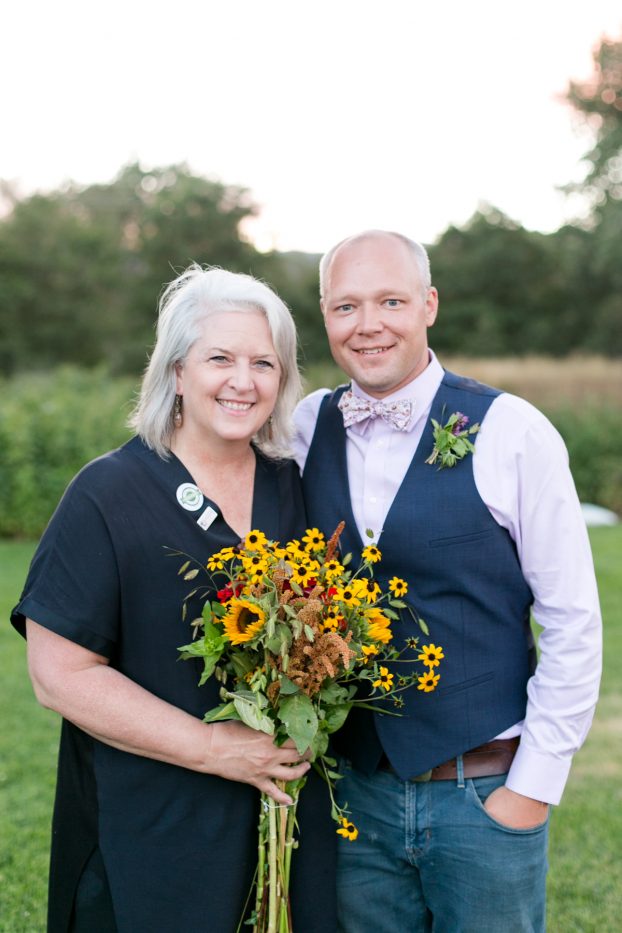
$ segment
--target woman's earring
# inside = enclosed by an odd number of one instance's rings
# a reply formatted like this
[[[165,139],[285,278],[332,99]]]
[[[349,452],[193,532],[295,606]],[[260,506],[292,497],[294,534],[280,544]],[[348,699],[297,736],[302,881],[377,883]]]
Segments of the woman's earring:
[[[175,396],[174,409],[173,420],[175,428],[179,428],[183,425],[182,402],[182,396],[178,394]]]
[[[267,422],[268,428],[268,437],[269,441],[273,441],[273,416],[271,413],[270,415]]]

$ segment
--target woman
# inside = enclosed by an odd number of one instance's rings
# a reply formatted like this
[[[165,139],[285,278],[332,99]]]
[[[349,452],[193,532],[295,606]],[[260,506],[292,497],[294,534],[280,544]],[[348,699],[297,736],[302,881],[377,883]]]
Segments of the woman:
[[[130,933],[209,930],[222,933],[237,929],[255,872],[259,790],[285,805],[290,800],[273,782],[302,776],[308,769],[291,742],[277,749],[270,737],[236,722],[204,725],[201,715],[219,702],[215,680],[198,689],[199,668],[191,661],[177,662],[177,647],[189,640],[188,622],[182,621],[181,607],[188,590],[166,548],[180,549],[205,563],[212,552],[237,543],[254,527],[272,539],[289,540],[304,529],[304,514],[297,471],[292,461],[277,458],[286,450],[290,414],[299,394],[295,328],[288,309],[268,287],[248,276],[193,266],[167,287],[161,302],[157,339],[131,422],[137,435],[124,446],[87,465],[70,484],[38,547],[13,624],[27,633],[29,669],[38,701],[63,715],[50,880],[49,923],[50,933]],[[324,789],[312,773],[299,803],[302,844],[293,873],[292,896],[296,933],[333,930],[333,826]],[[200,614],[200,604],[189,605],[188,620]],[[321,917],[317,909],[317,890],[323,895]]]

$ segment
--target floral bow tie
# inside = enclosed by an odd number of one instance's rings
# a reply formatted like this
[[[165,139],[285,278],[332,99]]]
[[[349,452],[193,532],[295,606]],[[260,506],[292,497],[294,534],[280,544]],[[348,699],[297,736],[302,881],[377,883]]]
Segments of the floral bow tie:
[[[399,431],[404,431],[408,428],[414,408],[415,403],[411,400],[399,400],[388,402],[380,400],[369,400],[356,395],[348,390],[341,397],[338,406],[343,415],[345,428],[369,418],[380,417]]]

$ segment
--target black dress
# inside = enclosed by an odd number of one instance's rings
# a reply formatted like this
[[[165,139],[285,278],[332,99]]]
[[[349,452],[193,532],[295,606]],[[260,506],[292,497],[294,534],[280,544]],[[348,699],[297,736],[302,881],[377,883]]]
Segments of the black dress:
[[[89,922],[89,931],[128,933],[203,931],[234,933],[252,884],[257,855],[258,792],[252,787],[120,751],[91,738],[71,723],[63,721],[53,828],[49,909],[49,933],[65,933],[72,928],[76,891],[100,883],[114,913],[114,922],[107,919],[102,905],[100,928]],[[180,549],[205,563],[209,555],[239,539],[222,518],[217,504],[207,500],[199,512],[186,511],[177,501],[177,488],[193,479],[175,456],[165,462],[136,438],[85,467],[70,484],[39,545],[20,601],[11,618],[21,633],[27,618],[109,659],[111,665],[157,696],[199,718],[218,702],[218,684],[212,679],[199,689],[200,661],[178,661],[177,647],[190,641],[189,621],[200,613],[200,602],[190,606],[186,622],[181,619],[181,607],[190,585],[177,574],[181,561],[165,549]],[[294,856],[292,872],[293,919],[296,933],[328,933],[335,929],[335,829],[324,784],[312,771],[299,803],[300,845]],[[292,461],[270,461],[257,452],[251,526],[282,542],[300,535],[305,525],[298,471]],[[197,518],[209,504],[219,513],[207,531],[197,525]]]

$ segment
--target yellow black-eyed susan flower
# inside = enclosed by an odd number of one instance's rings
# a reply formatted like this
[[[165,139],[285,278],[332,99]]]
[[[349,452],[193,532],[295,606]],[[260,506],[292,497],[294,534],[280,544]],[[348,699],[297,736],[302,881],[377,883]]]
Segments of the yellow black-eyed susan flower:
[[[263,532],[256,530],[252,530],[245,536],[245,549],[251,551],[255,551],[264,549],[268,543],[265,535]]]
[[[372,544],[367,546],[363,549],[362,554],[363,559],[371,563],[375,563],[380,561],[382,556],[380,551],[377,546]]]
[[[356,589],[349,585],[343,586],[345,587],[338,588],[334,596],[335,601],[342,603],[349,607],[361,606],[361,598],[356,594]]]
[[[442,648],[432,643],[428,645],[423,645],[417,659],[421,661],[430,668],[433,668],[439,666],[440,660],[444,658],[444,654]]]
[[[370,603],[375,601],[381,592],[380,588],[373,580],[366,578],[357,578],[350,581],[350,586],[357,596],[364,601]]]
[[[339,623],[342,617],[336,608],[330,606],[325,612],[321,622],[322,630],[325,631],[337,631]]]
[[[268,562],[262,551],[252,554],[247,557],[242,557],[242,565],[247,573],[265,572],[268,566]]]
[[[234,598],[228,603],[228,610],[222,621],[225,635],[232,644],[240,644],[250,641],[262,628],[265,623],[265,614],[262,608],[250,600]]]
[[[336,578],[343,572],[344,568],[336,559],[332,559],[323,564],[326,578],[329,582]]]
[[[379,678],[373,682],[373,687],[380,687],[388,691],[392,688],[394,675],[389,672],[388,668],[381,666],[380,669]]]
[[[366,660],[372,658],[378,654],[378,649],[376,645],[362,645],[362,651],[363,655]]]
[[[294,539],[286,544],[286,550],[287,558],[294,560],[302,560],[308,557],[308,553],[302,543],[298,539]]]
[[[336,833],[351,841],[355,841],[358,836],[358,830],[354,824],[343,816],[340,820],[341,826],[337,829]]]
[[[400,597],[406,595],[408,588],[408,584],[402,579],[397,577],[393,577],[389,582],[389,589],[395,597]]]
[[[432,692],[436,687],[440,678],[440,674],[435,674],[433,670],[431,669],[424,674],[425,675],[418,676],[418,685],[417,689],[426,692]]]
[[[413,650],[417,650],[418,646],[419,638],[417,637],[409,637],[404,641],[407,647]]]
[[[294,566],[291,579],[300,586],[308,584],[310,580],[316,578],[319,569],[319,565],[317,561],[304,561],[306,562]]]
[[[208,571],[223,570],[224,564],[219,553],[215,553],[208,558],[207,563],[207,567]]]
[[[323,533],[316,528],[306,530],[305,535],[303,535],[302,540],[305,544],[307,551],[313,552],[321,550],[325,547],[325,538]]]

